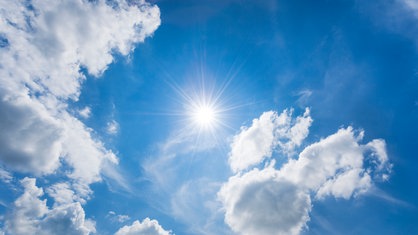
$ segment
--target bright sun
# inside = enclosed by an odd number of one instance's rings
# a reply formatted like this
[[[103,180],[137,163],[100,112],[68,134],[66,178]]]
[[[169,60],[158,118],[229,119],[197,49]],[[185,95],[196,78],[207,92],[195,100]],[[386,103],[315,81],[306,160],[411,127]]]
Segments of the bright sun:
[[[212,125],[216,118],[216,114],[215,110],[212,107],[204,105],[203,106],[197,107],[196,108],[193,113],[193,118],[196,123],[200,126],[203,127],[207,127],[211,125]]]

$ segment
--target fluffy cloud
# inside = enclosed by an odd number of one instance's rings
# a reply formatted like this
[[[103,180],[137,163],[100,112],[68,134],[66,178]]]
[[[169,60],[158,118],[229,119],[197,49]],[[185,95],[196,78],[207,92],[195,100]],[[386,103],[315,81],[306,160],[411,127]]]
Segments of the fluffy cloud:
[[[46,191],[50,197],[54,198],[54,203],[58,205],[69,204],[74,202],[75,201],[79,201],[84,202],[84,200],[78,198],[78,197],[71,188],[71,186],[67,183],[62,183],[57,183],[47,188]]]
[[[296,146],[299,146],[309,133],[308,129],[310,126],[312,121],[309,110],[307,108],[303,116],[296,117],[296,120],[292,119],[293,110],[285,110],[279,115],[275,112],[271,111],[263,113],[258,119],[254,119],[250,128],[243,127],[240,133],[234,137],[231,147],[232,149],[229,158],[229,163],[233,171],[235,172],[246,169],[251,166],[260,162],[265,158],[271,157],[273,150],[279,148],[278,150],[287,154],[292,154]]]
[[[145,218],[142,222],[138,221],[139,220],[134,221],[132,225],[128,226],[125,226],[119,229],[115,234],[116,235],[140,235],[144,234],[151,235],[168,235],[172,234],[171,231],[167,231],[162,228],[159,224],[158,221],[149,219],[150,218]]]
[[[0,127],[2,131],[0,134],[0,159],[5,165],[17,170],[25,172],[31,172],[36,174],[51,173],[58,167],[61,147],[61,141],[63,129],[59,125],[59,120],[54,119],[48,112],[43,105],[36,101],[31,100],[29,97],[3,97],[7,92],[0,88],[4,92],[0,92],[3,96],[0,102]]]
[[[225,221],[234,231],[240,234],[298,234],[309,219],[308,213],[311,209],[311,203],[309,194],[302,190],[296,185],[288,181],[284,178],[278,177],[279,172],[271,166],[262,170],[254,169],[243,175],[237,175],[230,178],[228,182],[224,185],[219,193],[219,197],[223,203],[225,208]]]
[[[160,13],[158,7],[150,5],[143,0],[115,0],[111,1],[99,0],[95,1],[81,0],[19,0],[10,2],[0,1],[0,127],[0,155],[1,177],[4,181],[11,180],[10,170],[40,176],[56,173],[62,170],[68,181],[54,184],[46,188],[46,192],[54,199],[53,208],[48,208],[45,200],[40,199],[44,190],[35,186],[35,179],[24,178],[21,182],[25,189],[23,195],[16,200],[12,209],[6,217],[4,229],[7,234],[88,234],[95,231],[93,222],[85,219],[84,211],[80,203],[85,203],[91,193],[90,184],[102,180],[103,168],[119,163],[117,157],[92,135],[93,131],[84,125],[73,113],[87,119],[90,115],[89,107],[79,111],[69,109],[68,100],[77,101],[80,94],[80,88],[87,72],[94,76],[100,76],[112,62],[115,52],[125,57],[132,51],[136,43],[142,42],[156,30],[160,23]],[[117,181],[121,181],[120,175],[108,170],[105,172],[112,172]]]
[[[57,234],[65,234],[84,235],[96,232],[95,227],[95,223],[90,220],[86,220],[84,211],[79,202],[75,203],[67,204],[56,207],[49,211],[39,224],[38,230],[36,234],[46,235]]]
[[[101,180],[100,173],[104,162],[118,163],[116,156],[99,141],[92,137],[92,131],[73,115],[67,104],[68,99],[77,100],[80,92],[80,86],[85,78],[82,69],[95,76],[101,75],[113,60],[113,54],[117,53],[126,56],[133,50],[135,43],[141,42],[155,31],[160,24],[159,9],[141,0],[131,1],[119,0],[111,1],[61,0],[57,1],[51,0],[43,1],[39,0],[27,1],[22,0],[10,2],[1,1],[0,46],[0,125],[0,163],[7,169],[38,175],[50,174],[56,172],[64,161],[72,170],[67,175],[76,183],[70,184],[77,192],[85,196],[89,194],[88,184]],[[88,108],[78,112],[81,117],[87,118],[91,112]]]
[[[339,130],[334,134],[308,146],[301,151],[297,158],[290,158],[277,170],[274,159],[262,169],[254,168],[248,172],[237,169],[235,164],[231,164],[231,168],[238,173],[230,178],[220,189],[218,196],[223,205],[225,213],[225,222],[230,226],[232,230],[240,234],[299,234],[307,224],[312,207],[311,200],[319,200],[327,196],[347,199],[365,192],[370,189],[373,184],[373,180],[386,180],[391,169],[387,156],[385,141],[378,138],[365,144],[361,144],[364,135],[364,131],[355,131],[351,126]],[[284,112],[279,117],[283,115],[287,131],[275,131],[275,135],[269,139],[272,146],[268,149],[282,148],[286,146],[299,146],[308,133],[308,128],[312,120],[307,109],[303,116],[297,118],[294,125],[290,125],[289,116]],[[254,165],[260,163],[265,155],[265,150],[261,148],[255,153],[258,157],[252,159]],[[258,121],[248,128],[243,128],[241,133],[235,139],[240,137],[249,130],[263,129]],[[238,146],[233,142],[230,157],[230,163],[241,159],[233,154],[246,152],[233,150]],[[264,122],[265,128],[271,130],[272,122]],[[282,137],[290,141],[291,145],[283,144]],[[262,115],[259,120],[265,115],[274,116],[274,112],[267,112]],[[247,141],[257,141],[259,136],[255,135],[253,140],[250,136]],[[286,152],[277,152],[281,156]]]
[[[43,190],[37,187],[36,186],[36,180],[29,178],[25,178],[20,182],[24,188],[24,192],[14,203],[14,210],[12,214],[7,219],[5,223],[5,229],[7,233],[14,234],[28,234],[33,232],[31,231],[36,231],[39,222],[38,218],[44,216],[48,211],[46,204],[46,200],[40,200],[39,197],[43,195]]]
[[[24,188],[24,192],[14,203],[14,207],[12,213],[6,216],[5,223],[5,234],[39,234],[43,235],[58,234],[66,234],[85,235],[95,231],[95,226],[93,221],[85,219],[85,213],[79,202],[56,205],[51,209],[48,208],[46,199],[42,200],[39,198],[44,195],[42,188],[38,188],[36,185],[36,180],[32,178],[25,178],[20,182]]]
[[[78,110],[78,114],[83,118],[87,119],[89,118],[91,114],[91,110],[90,107],[86,107],[80,110]]]

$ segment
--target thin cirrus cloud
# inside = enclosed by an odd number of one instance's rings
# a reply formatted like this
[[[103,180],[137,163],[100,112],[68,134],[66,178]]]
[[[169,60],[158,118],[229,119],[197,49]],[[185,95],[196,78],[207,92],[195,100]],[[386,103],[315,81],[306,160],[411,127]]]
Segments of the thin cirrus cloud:
[[[0,114],[0,130],[0,165],[4,166],[2,173],[3,180],[10,180],[8,170],[31,174],[38,177],[62,171],[67,177],[68,182],[53,184],[45,191],[56,201],[51,209],[46,206],[46,201],[38,198],[45,192],[35,185],[35,179],[27,178],[21,181],[25,191],[14,203],[14,210],[5,222],[5,229],[8,234],[28,234],[36,230],[38,234],[88,234],[95,231],[94,222],[84,219],[84,211],[81,205],[88,199],[92,192],[88,185],[101,180],[102,166],[109,163],[118,164],[117,156],[100,141],[92,137],[92,130],[85,126],[71,111],[67,102],[77,100],[80,94],[80,88],[85,76],[83,69],[92,76],[100,76],[114,60],[113,53],[126,56],[132,51],[136,43],[143,42],[145,38],[151,36],[160,24],[160,9],[141,0],[133,1],[96,1],[68,0],[58,1],[33,1],[0,1],[2,23],[0,27],[1,36],[0,55]],[[84,118],[90,117],[90,108],[79,111],[79,115]],[[70,169],[62,169],[62,162]]]
[[[232,144],[229,159],[230,166],[236,174],[232,176],[223,185],[218,193],[218,198],[222,203],[225,216],[225,221],[233,231],[239,234],[299,234],[307,226],[312,208],[312,201],[321,200],[328,196],[339,198],[348,199],[366,192],[371,188],[375,180],[386,180],[391,169],[386,152],[385,140],[375,139],[365,144],[361,144],[364,132],[355,130],[351,127],[342,128],[335,133],[321,140],[306,147],[294,158],[288,158],[282,166],[278,167],[274,159],[266,163],[264,167],[258,168],[254,166],[265,158],[271,158],[274,152],[281,153],[283,148],[299,146],[309,132],[309,127],[312,120],[308,110],[294,121],[286,110],[279,116],[274,112],[264,112],[259,119],[255,119],[250,127],[242,129],[240,134],[236,135]],[[250,151],[252,155],[246,155],[241,146],[242,138],[247,142],[263,139],[270,141],[264,144],[265,148]],[[250,130],[264,130],[263,128],[269,129],[251,135],[245,134]],[[296,144],[284,145],[279,141],[283,138]],[[286,126],[286,130],[298,130],[293,133],[288,131],[280,132],[280,126]],[[285,116],[282,122],[278,122],[276,117]],[[237,161],[243,161],[242,167],[237,168]],[[267,116],[272,117],[261,121]],[[234,148],[240,148],[239,152]],[[248,143],[247,148],[252,146]]]

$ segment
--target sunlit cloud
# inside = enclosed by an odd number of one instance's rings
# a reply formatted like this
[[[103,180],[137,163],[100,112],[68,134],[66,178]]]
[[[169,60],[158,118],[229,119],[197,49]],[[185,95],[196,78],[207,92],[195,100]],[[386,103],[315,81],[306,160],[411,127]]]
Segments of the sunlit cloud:
[[[307,135],[312,120],[307,109],[304,115],[294,119],[284,111],[279,117],[273,112],[264,112],[259,119],[255,119],[250,127],[244,127],[234,139],[229,157],[229,165],[236,174],[230,177],[220,190],[218,194],[225,213],[225,221],[233,231],[239,234],[290,234],[297,235],[307,228],[313,201],[331,197],[349,199],[363,194],[371,189],[374,182],[386,181],[391,171],[391,167],[386,151],[385,141],[381,139],[375,139],[365,144],[360,143],[364,136],[364,132],[355,130],[351,127],[339,129],[336,133],[309,145],[299,152],[298,157],[283,159],[286,155],[280,149],[290,146],[294,147],[300,145]],[[274,158],[266,162],[263,166],[256,166],[266,158],[272,158],[273,150],[277,151]],[[289,143],[297,143],[288,145],[280,142],[284,139],[289,139]],[[284,163],[276,165],[276,158]],[[261,145],[257,145],[261,140],[265,141]],[[257,149],[253,146],[265,146]],[[276,124],[281,119],[280,125]]]

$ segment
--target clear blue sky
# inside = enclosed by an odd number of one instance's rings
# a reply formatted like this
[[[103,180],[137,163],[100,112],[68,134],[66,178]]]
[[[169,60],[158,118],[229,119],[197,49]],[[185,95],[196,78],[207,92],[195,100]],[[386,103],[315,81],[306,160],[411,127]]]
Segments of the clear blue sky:
[[[418,110],[418,2],[414,0],[370,1],[343,0],[297,1],[267,0],[258,1],[236,0],[152,0],[110,0],[11,1],[0,0],[0,150],[0,234],[251,234],[418,234],[418,186],[417,182]]]

